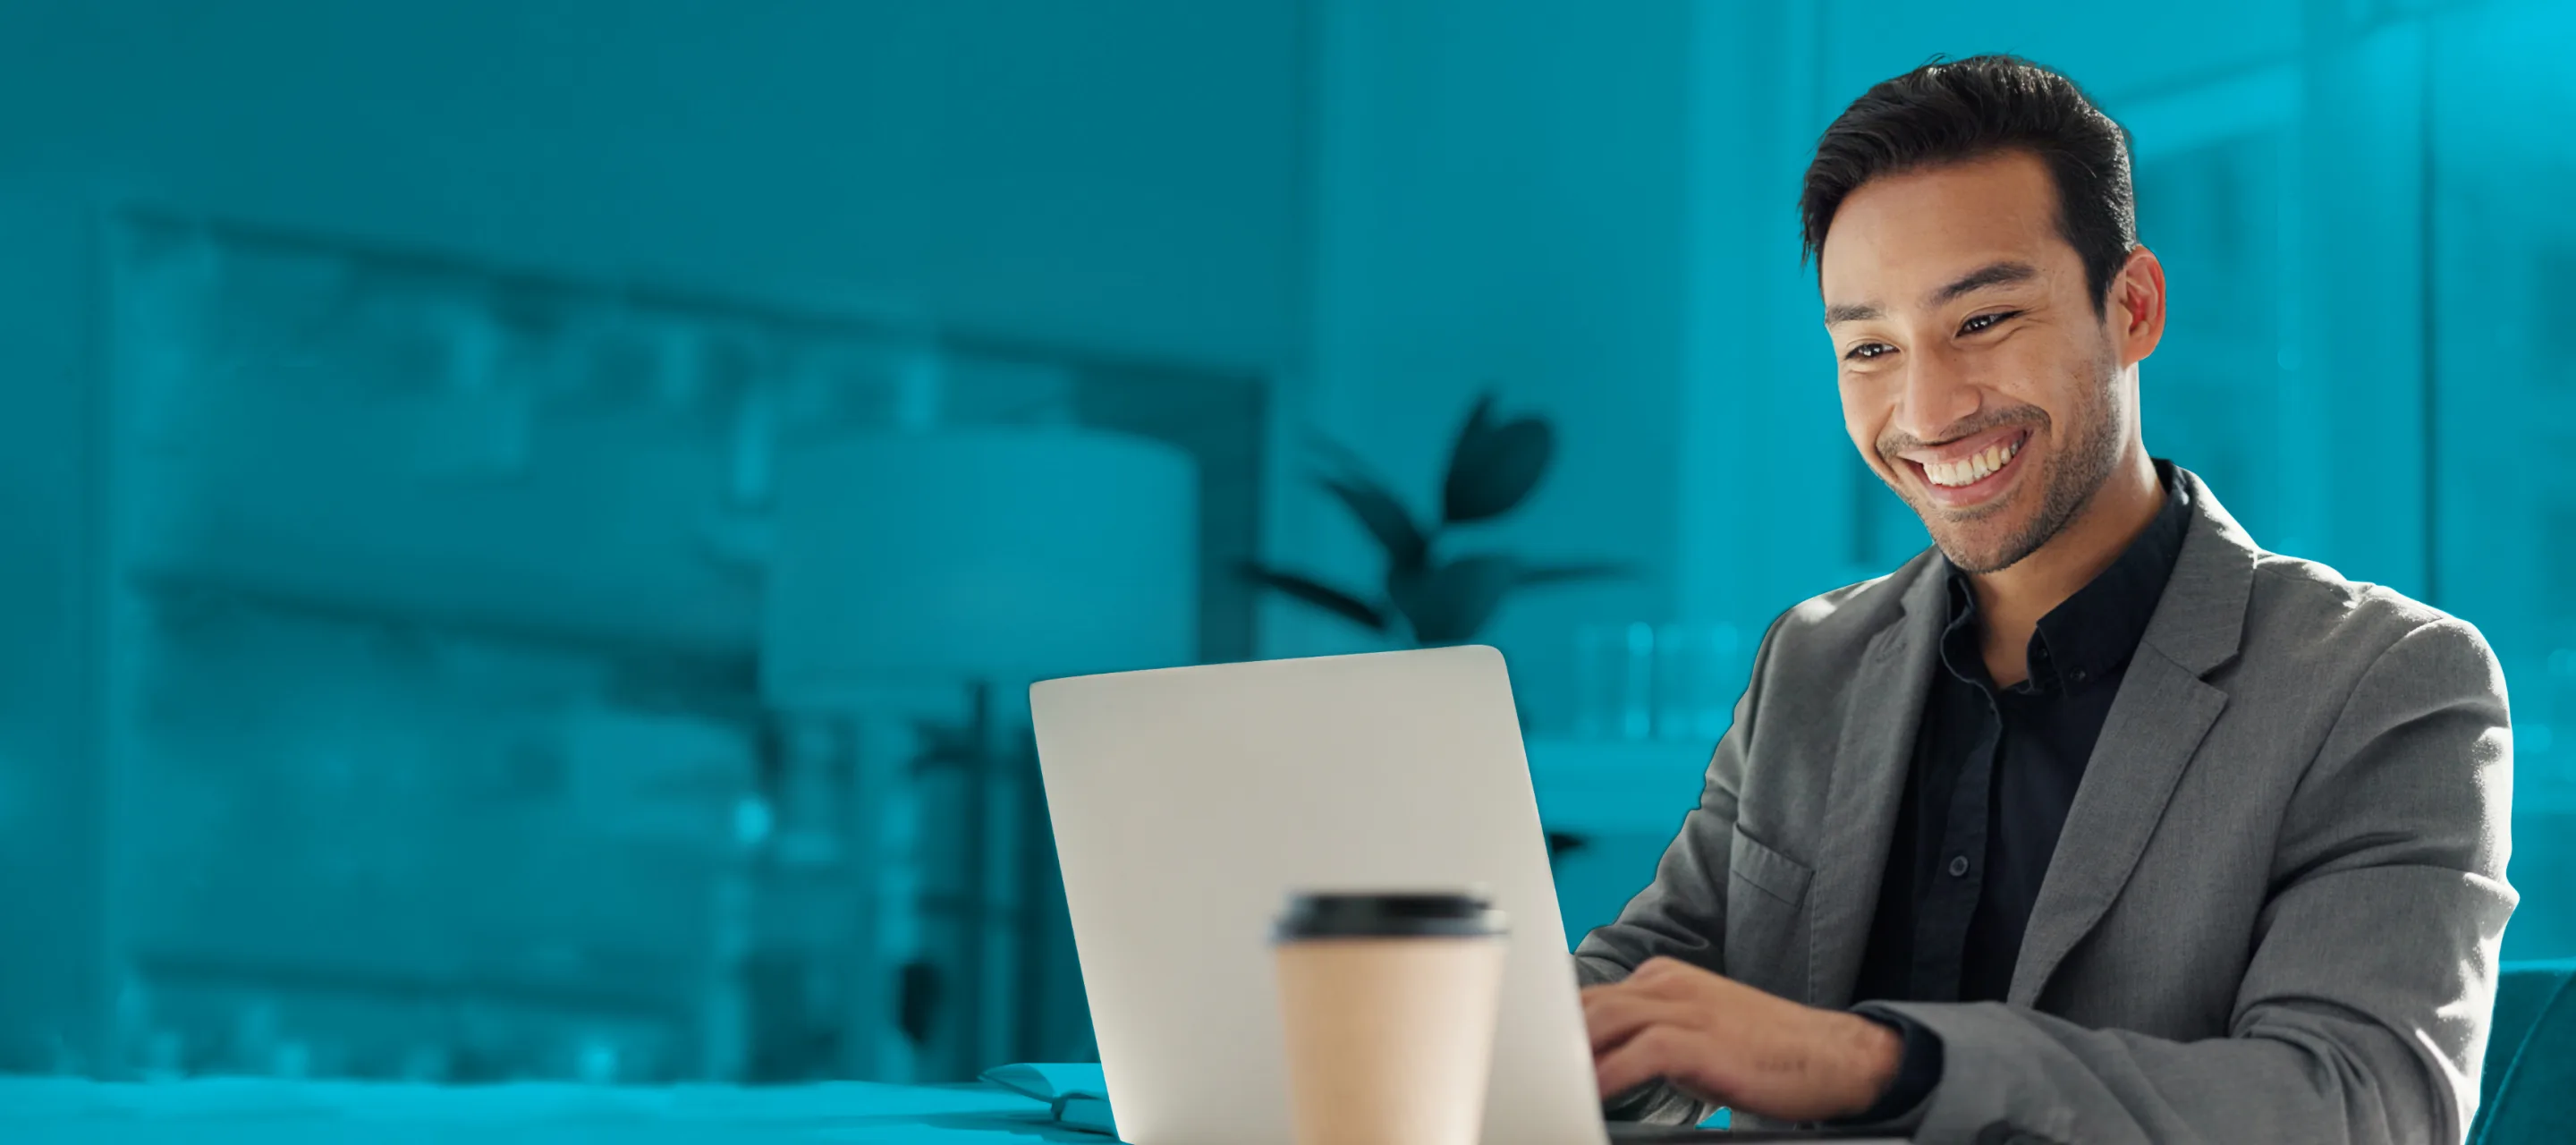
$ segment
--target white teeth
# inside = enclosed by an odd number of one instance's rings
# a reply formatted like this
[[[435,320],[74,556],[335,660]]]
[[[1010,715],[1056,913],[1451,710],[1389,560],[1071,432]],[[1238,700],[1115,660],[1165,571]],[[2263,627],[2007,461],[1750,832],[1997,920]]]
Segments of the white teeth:
[[[1995,445],[1956,462],[1923,464],[1926,476],[1934,484],[1946,487],[1957,487],[1971,484],[1999,470],[2017,454],[2019,442]]]

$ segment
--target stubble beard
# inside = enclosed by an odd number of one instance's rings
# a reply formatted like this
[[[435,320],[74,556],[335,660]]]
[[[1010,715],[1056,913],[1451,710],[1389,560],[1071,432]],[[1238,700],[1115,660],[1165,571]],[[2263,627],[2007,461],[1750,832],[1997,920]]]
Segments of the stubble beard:
[[[2113,413],[2112,389],[2120,383],[2116,362],[2102,361],[2090,366],[2093,384],[2084,388],[2073,414],[2077,431],[2067,450],[2047,452],[2038,475],[2040,506],[1999,542],[1987,540],[1978,526],[2011,510],[2026,494],[1963,512],[1952,512],[1918,499],[1905,490],[1896,490],[1916,511],[1933,540],[1953,565],[1970,574],[1992,573],[2011,567],[2052,540],[2079,514],[2115,472],[2123,451],[2123,432]],[[2032,407],[2027,417],[2014,419],[2030,425],[2034,440],[2047,434],[2054,424],[2045,412]]]

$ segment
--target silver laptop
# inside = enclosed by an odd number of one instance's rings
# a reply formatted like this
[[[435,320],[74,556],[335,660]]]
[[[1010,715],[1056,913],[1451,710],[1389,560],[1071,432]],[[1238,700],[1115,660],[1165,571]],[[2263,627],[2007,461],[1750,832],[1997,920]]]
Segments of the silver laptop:
[[[1483,887],[1508,915],[1512,930],[1483,1131],[1485,1145],[1598,1145],[1608,1139],[1505,665],[1494,648],[1478,646],[1135,672],[1040,682],[1030,690],[1041,765],[1085,985],[1120,1138],[1135,1145],[1288,1144],[1291,1132],[1267,929],[1290,888]]]
[[[1289,888],[1483,887],[1512,926],[1483,1138],[1488,1145],[1595,1145],[1606,1140],[1576,989],[1503,659],[1489,647],[1454,648],[1146,671],[1038,682],[1030,692],[1041,766],[1085,986],[1120,1138],[1135,1145],[1289,1144],[1291,1133],[1267,930]]]

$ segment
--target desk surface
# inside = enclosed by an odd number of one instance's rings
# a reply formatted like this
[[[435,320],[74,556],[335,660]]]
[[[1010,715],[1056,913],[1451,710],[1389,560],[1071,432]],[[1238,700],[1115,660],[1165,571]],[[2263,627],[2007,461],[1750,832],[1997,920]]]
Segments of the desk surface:
[[[795,1142],[1033,1145],[1050,1142],[1109,1145],[1109,1138],[1052,1126],[1043,1103],[985,1086],[903,1086],[861,1083],[829,1083],[771,1088],[711,1086],[619,1087],[536,1083],[472,1086],[263,1079],[204,1079],[155,1084],[102,1083],[68,1078],[0,1077],[0,1141],[25,1142],[167,1143],[317,1145],[324,1142],[415,1143],[463,1141],[483,1145],[613,1142],[623,1145],[718,1141],[743,1145]]]
[[[104,1083],[68,1078],[0,1076],[0,1140],[15,1145],[235,1145],[317,1145],[356,1142],[390,1145],[466,1142],[476,1145],[665,1145],[704,1142],[744,1145],[827,1142],[849,1145],[1115,1145],[1108,1137],[1054,1126],[1044,1103],[986,1085],[910,1086],[844,1082],[761,1088],[725,1086],[625,1087],[535,1083],[469,1086],[250,1078],[189,1080],[155,1084]]]

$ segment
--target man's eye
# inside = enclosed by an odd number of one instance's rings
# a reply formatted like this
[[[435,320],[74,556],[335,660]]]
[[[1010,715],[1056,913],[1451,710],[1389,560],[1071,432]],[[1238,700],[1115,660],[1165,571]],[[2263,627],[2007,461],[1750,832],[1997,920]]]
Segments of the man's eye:
[[[1881,343],[1862,343],[1851,348],[1845,355],[1846,359],[1855,360],[1867,360],[1876,358],[1888,352],[1892,352],[1893,348]]]
[[[1974,316],[1962,324],[1961,334],[1973,333],[1989,328],[2004,320],[2018,315],[2020,311],[2009,311]]]

